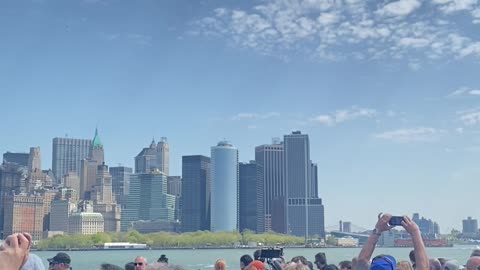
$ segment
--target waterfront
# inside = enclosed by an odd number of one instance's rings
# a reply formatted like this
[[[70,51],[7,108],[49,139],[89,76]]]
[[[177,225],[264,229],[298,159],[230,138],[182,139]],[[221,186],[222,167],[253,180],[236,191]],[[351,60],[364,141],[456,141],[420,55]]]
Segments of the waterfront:
[[[253,254],[254,249],[212,249],[208,250],[126,250],[104,251],[76,251],[66,252],[72,257],[72,270],[91,270],[98,269],[101,263],[107,262],[121,266],[130,261],[139,255],[145,256],[149,262],[155,261],[159,258],[161,254],[166,254],[171,264],[183,266],[187,270],[198,270],[213,269],[213,264],[217,259],[221,258],[225,259],[229,268],[233,270],[239,268],[239,257],[245,254]],[[292,258],[293,256],[302,255],[308,259],[313,261],[314,255],[318,252],[325,252],[329,263],[337,264],[343,260],[350,260],[359,254],[361,248],[291,248],[285,250],[285,255],[287,260]],[[466,262],[471,252],[477,246],[454,246],[456,247],[438,248],[427,248],[428,256],[437,258],[441,257],[445,258],[458,260],[462,264]],[[411,248],[377,248],[373,254],[391,254],[399,260],[408,260],[408,254]],[[46,266],[47,264],[46,259],[54,256],[58,252],[46,251],[33,252],[41,257]]]

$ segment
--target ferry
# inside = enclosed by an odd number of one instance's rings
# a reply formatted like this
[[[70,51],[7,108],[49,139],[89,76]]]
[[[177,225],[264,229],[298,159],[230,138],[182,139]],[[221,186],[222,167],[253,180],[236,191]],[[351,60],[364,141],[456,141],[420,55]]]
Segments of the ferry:
[[[146,245],[148,244],[143,244],[124,242],[114,242],[112,243],[104,243],[104,245],[99,247],[102,249],[107,250],[145,250],[150,248]]]

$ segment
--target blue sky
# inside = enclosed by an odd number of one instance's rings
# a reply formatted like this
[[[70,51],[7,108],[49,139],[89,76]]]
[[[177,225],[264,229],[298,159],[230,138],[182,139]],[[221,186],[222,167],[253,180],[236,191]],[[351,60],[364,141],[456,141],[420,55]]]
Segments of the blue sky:
[[[28,151],[29,146],[41,146],[44,169],[51,167],[51,141],[53,137],[92,138],[97,124],[105,148],[107,165],[133,165],[133,158],[153,138],[168,137],[171,151],[171,173],[181,174],[181,155],[198,154],[209,155],[210,147],[225,138],[238,147],[242,162],[254,158],[254,147],[298,129],[310,135],[312,159],[319,164],[320,193],[326,207],[326,226],[335,225],[340,218],[366,228],[372,227],[377,213],[381,211],[402,214],[420,213],[439,222],[443,231],[461,227],[461,220],[468,215],[480,218],[476,205],[479,187],[480,129],[480,0],[435,0],[363,1],[359,0],[167,1],[115,1],[111,0],[57,1],[11,1],[0,2],[0,106],[3,112],[0,140],[0,151]]]

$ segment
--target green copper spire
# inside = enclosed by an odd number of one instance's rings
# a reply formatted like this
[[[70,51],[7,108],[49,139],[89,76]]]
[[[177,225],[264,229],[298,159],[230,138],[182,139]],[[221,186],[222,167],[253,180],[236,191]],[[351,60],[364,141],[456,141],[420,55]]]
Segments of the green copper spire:
[[[92,147],[95,148],[103,148],[103,144],[101,142],[100,138],[98,134],[98,128],[96,128],[95,133],[95,135],[92,142]]]

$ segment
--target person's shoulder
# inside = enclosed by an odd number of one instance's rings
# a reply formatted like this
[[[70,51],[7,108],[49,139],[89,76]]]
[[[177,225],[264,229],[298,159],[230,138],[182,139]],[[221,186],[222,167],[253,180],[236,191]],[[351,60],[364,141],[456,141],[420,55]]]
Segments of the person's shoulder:
[[[45,268],[41,258],[35,254],[31,253],[30,253],[26,262],[22,268],[22,270],[44,270]]]

